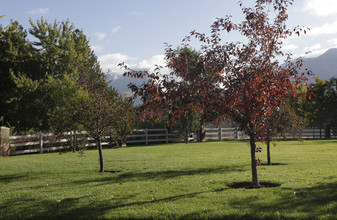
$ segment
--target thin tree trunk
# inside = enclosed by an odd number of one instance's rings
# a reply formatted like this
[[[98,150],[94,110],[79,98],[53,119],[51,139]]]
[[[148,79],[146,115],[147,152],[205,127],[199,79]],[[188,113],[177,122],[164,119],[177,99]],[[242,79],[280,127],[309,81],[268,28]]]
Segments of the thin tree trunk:
[[[256,153],[256,149],[255,136],[254,134],[250,134],[250,138],[251,156],[251,161],[252,175],[252,179],[253,187],[257,187],[256,188],[260,187],[259,181],[258,179],[257,166]]]
[[[268,165],[271,165],[271,161],[270,150],[270,132],[268,128],[267,135],[267,161]]]
[[[99,157],[100,167],[100,171],[98,172],[104,172],[104,168],[103,157],[102,150],[101,139],[99,136],[96,140],[96,142],[99,152]]]
[[[205,126],[206,125],[202,124],[198,133],[198,142],[203,142],[205,138]]]
[[[189,142],[189,131],[187,127],[186,126],[185,133],[185,143],[188,144]]]
[[[271,161],[270,150],[270,142],[268,139],[267,144],[267,159],[268,163],[267,161],[268,165],[271,165]]]

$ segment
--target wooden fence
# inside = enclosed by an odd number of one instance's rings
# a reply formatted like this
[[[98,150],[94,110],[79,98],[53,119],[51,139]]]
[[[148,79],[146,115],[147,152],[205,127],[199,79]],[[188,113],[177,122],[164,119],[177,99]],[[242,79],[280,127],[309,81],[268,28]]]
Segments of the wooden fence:
[[[8,155],[16,155],[32,153],[40,153],[73,149],[75,149],[79,146],[84,147],[92,147],[96,146],[93,139],[87,136],[84,132],[78,133],[68,132],[61,135],[56,135],[52,133],[28,135],[9,136],[8,144],[10,147],[9,153],[5,153]],[[128,136],[127,141],[128,144],[143,144],[147,145],[151,143],[159,143],[180,142],[184,140],[182,136],[176,132],[169,133],[167,129],[135,129],[132,135]],[[210,140],[239,139],[248,139],[247,135],[239,131],[235,128],[228,127],[226,128],[206,128],[206,133],[204,141]],[[310,138],[317,139],[326,137],[326,132],[324,129],[312,128],[306,128],[295,134],[301,138]],[[108,135],[101,144],[104,146],[113,146],[113,141]],[[337,138],[337,129],[330,129],[330,138]],[[292,137],[289,133],[286,137]]]
[[[41,134],[9,136],[10,142],[11,151],[10,155],[16,155],[32,153],[40,153],[56,151],[60,151],[68,149],[75,149],[79,145],[86,147],[91,147],[96,146],[94,139],[86,136],[84,132],[78,133],[68,132],[61,135],[56,135],[52,133]],[[183,137],[176,132],[169,133],[167,129],[135,129],[133,135],[128,136],[127,141],[128,144],[143,144],[147,145],[151,143],[167,143],[172,142],[183,141]],[[113,142],[111,138],[107,135],[102,143],[103,146],[113,146]]]
[[[206,135],[205,139],[208,140],[215,140],[234,139],[247,139],[248,137],[247,135],[235,128],[228,127],[226,128],[206,128]],[[317,128],[306,128],[293,135],[289,133],[284,135],[286,138],[290,138],[295,136],[301,138],[315,139],[324,138],[327,136],[326,132],[324,128],[321,129]],[[337,133],[335,132],[337,129],[330,129],[330,138],[337,138]]]

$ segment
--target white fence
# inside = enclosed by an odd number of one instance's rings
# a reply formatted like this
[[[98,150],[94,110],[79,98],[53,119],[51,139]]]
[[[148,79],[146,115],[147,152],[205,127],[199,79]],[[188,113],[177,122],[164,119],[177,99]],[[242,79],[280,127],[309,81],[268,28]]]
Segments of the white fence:
[[[229,128],[206,128],[206,132],[205,139],[208,140],[215,140],[234,139],[244,139],[248,138],[247,134],[245,134],[237,129],[235,128],[227,127]],[[325,138],[326,134],[325,135],[325,130],[323,127],[322,129],[316,128],[305,128],[295,134],[296,137],[314,139]],[[333,138],[337,138],[337,134],[332,131],[336,130],[337,129],[331,129],[330,132],[330,137]],[[294,135],[293,135],[289,133],[284,135],[287,136],[285,137],[290,138],[294,136]]]
[[[75,134],[71,132],[67,132],[69,133],[64,133],[60,136],[50,133],[44,134],[26,135],[10,136],[11,155],[17,155],[31,153],[41,153],[55,151],[59,151],[67,149],[72,149],[76,147],[80,142],[87,147],[96,146],[93,139],[89,137],[80,137],[80,134],[84,134],[83,132],[79,134]],[[165,143],[181,141],[184,139],[178,134],[176,133],[169,133],[167,129],[135,129],[133,135],[129,135],[127,139],[127,144],[143,144],[147,145],[151,143]],[[109,136],[108,135],[102,143],[103,146],[112,146],[113,144]]]
[[[31,153],[40,153],[65,150],[70,149],[74,149],[79,145],[87,147],[91,147],[96,146],[93,139],[82,135],[86,133],[75,134],[70,132],[58,136],[52,133],[43,134],[11,136],[9,137],[10,141],[11,155],[17,155]],[[165,143],[182,141],[184,140],[182,136],[176,132],[170,134],[167,129],[135,129],[133,135],[128,136],[127,141],[128,144],[143,144],[147,145],[151,143]],[[249,137],[235,128],[226,127],[228,128],[206,128],[205,141],[210,140],[239,139],[245,139]],[[296,135],[301,138],[312,138],[316,139],[325,137],[325,130],[316,128],[305,128]],[[109,136],[104,139],[102,143],[103,146],[113,146],[113,142]],[[336,129],[331,129],[330,138],[337,138],[336,132]],[[289,133],[286,137],[292,137]]]

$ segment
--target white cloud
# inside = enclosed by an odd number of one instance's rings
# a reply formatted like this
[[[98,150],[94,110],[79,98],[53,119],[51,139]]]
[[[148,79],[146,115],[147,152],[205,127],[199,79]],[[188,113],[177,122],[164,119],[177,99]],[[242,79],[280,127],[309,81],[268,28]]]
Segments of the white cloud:
[[[104,72],[108,72],[109,69],[112,74],[120,75],[119,76],[123,74],[124,73],[124,69],[120,69],[118,65],[119,63],[124,62],[128,65],[129,68],[136,70],[146,70],[153,71],[156,65],[162,66],[164,67],[165,65],[165,56],[163,55],[155,55],[150,58],[136,63],[131,64],[138,59],[127,55],[119,53],[114,53],[112,54],[108,54],[101,56],[98,57],[99,62],[100,60],[100,65]],[[166,72],[165,68],[162,73],[166,73]]]
[[[96,32],[94,33],[96,37],[100,40],[103,40],[106,36],[106,34],[100,32]]]
[[[282,46],[282,49],[285,50],[289,51],[290,50],[294,50],[298,48],[298,46],[294,44],[290,44]]]
[[[155,55],[150,58],[151,59],[141,61],[141,62],[136,65],[136,68],[141,69],[150,69],[154,68],[155,65],[164,66],[165,64],[165,56],[163,55]]]
[[[98,52],[102,51],[103,47],[104,46],[96,45],[92,45],[91,48],[93,50],[96,52]]]
[[[36,14],[48,14],[50,10],[48,9],[50,8],[38,8],[40,9],[29,10],[31,11],[26,11],[27,14],[33,14],[31,15]]]
[[[329,40],[327,41],[331,43],[335,46],[333,47],[337,47],[337,38],[332,39]]]
[[[309,12],[318,16],[327,16],[335,14],[337,14],[337,1],[335,0],[306,0],[305,5],[304,11],[309,11]]]
[[[124,54],[118,53],[111,53],[113,54],[108,54],[100,56],[98,58],[100,65],[104,72],[106,72],[109,70],[114,73],[121,74],[123,73],[123,69],[122,71],[118,65],[119,63],[124,62],[136,60],[137,59]]]
[[[305,57],[315,57],[319,56],[328,50],[330,48],[322,48],[321,44],[316,44],[310,47],[307,47],[303,48],[303,54],[302,54],[298,56]]]
[[[118,32],[121,28],[121,26],[117,26],[113,28],[112,31],[113,34]]]
[[[323,48],[325,49],[314,50],[310,53],[306,55],[302,55],[302,56],[311,57],[317,57],[321,55],[326,52],[329,48]]]
[[[337,33],[337,20],[331,23],[327,23],[321,26],[311,27],[310,26],[310,30],[306,33],[308,33],[308,35],[320,35],[329,34],[333,34]]]
[[[316,44],[310,47],[307,47],[303,48],[304,53],[305,52],[309,51],[313,51],[317,50],[321,48],[321,46],[318,42],[318,44]]]

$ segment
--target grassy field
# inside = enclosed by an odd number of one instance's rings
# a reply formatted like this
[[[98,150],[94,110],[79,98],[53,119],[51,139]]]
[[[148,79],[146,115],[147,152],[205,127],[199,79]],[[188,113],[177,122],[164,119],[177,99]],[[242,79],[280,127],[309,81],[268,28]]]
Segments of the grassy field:
[[[58,153],[40,154],[0,158],[0,219],[106,219],[127,218],[170,219],[174,218],[187,219],[211,218],[240,219],[337,219],[337,140],[325,141],[282,141],[271,149],[273,166],[262,165],[258,166],[260,182],[273,183],[278,187],[255,189],[231,188],[227,186],[251,181],[249,147],[247,143],[230,141],[186,144],[176,144],[108,149],[103,149],[106,173],[98,173],[99,167],[97,150],[87,150],[84,157],[79,157],[78,153],[68,153],[59,155]],[[265,150],[257,156],[266,163]]]

